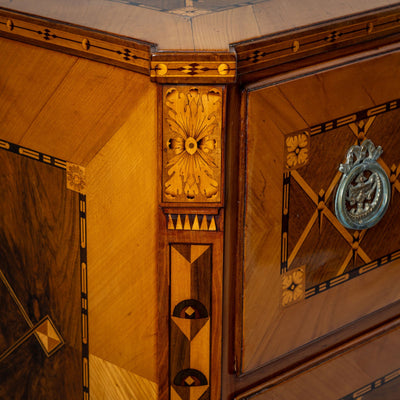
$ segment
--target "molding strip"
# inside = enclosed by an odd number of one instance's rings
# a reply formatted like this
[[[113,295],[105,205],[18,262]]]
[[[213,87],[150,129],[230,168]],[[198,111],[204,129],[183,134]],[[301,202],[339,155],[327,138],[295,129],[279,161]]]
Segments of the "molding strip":
[[[0,36],[56,50],[90,59],[107,63],[149,75],[150,59],[150,51],[152,44],[91,29],[84,28],[53,20],[45,19],[0,8]]]
[[[390,382],[397,380],[396,384],[400,379],[400,368],[395,370],[390,373],[385,375],[363,387],[339,400],[361,400],[365,398],[363,396],[375,391]]]
[[[379,39],[393,37],[392,41],[398,40],[400,32],[400,7],[398,6],[388,7],[359,16],[353,16],[334,21],[315,27],[309,26],[297,31],[289,31],[264,37],[258,40],[251,40],[235,43],[231,45],[236,51],[238,60],[238,75],[244,75],[268,68],[335,50],[368,42]]]
[[[323,353],[318,355],[314,358],[308,360],[301,364],[297,365],[293,368],[286,369],[286,371],[270,379],[268,379],[252,388],[237,394],[233,397],[233,400],[248,400],[253,399],[266,392],[270,389],[278,385],[303,373],[312,368],[317,367],[322,363],[324,363],[347,352],[351,351],[375,339],[380,336],[390,332],[400,327],[400,318],[396,317],[370,330],[366,331],[359,336],[328,350]]]
[[[280,65],[301,60],[313,56],[329,53],[338,57],[337,50],[353,48],[358,45],[376,42],[391,43],[400,39],[400,6],[396,5],[331,21],[326,23],[308,26],[298,30],[293,30],[231,44],[231,51],[186,52],[156,51],[156,44],[123,36],[116,35],[93,29],[15,11],[0,7],[0,36],[106,63],[149,75],[153,81],[160,83],[217,84],[234,83],[237,77],[251,74]]]

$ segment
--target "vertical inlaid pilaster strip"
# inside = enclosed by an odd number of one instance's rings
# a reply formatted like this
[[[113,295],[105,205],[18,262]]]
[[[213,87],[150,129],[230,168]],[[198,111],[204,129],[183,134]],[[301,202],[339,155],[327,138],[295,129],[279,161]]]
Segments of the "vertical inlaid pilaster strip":
[[[159,88],[159,152],[160,189],[158,295],[159,306],[158,335],[158,360],[159,400],[219,400],[221,396],[222,324],[222,289],[224,218],[224,116],[226,88],[222,86],[167,85]]]
[[[81,276],[81,311],[82,319],[81,323],[82,327],[82,370],[83,392],[83,400],[89,400],[89,359],[88,336],[88,303],[87,280],[87,257],[86,214],[86,196],[80,193],[79,198],[80,228],[80,254]]]
[[[170,400],[210,400],[210,388],[211,380],[210,367],[211,345],[211,329],[212,307],[211,301],[212,281],[212,245],[175,244],[170,246],[170,336],[171,340],[170,353]]]

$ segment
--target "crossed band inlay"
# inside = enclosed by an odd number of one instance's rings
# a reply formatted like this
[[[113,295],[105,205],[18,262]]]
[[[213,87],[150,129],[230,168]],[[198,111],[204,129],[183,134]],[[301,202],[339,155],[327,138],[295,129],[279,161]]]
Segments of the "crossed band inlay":
[[[382,153],[382,149],[380,146],[376,147],[371,140],[367,139],[359,146],[352,146],[348,151],[346,158],[346,163],[340,165],[339,170],[344,174],[339,184],[335,200],[335,212],[338,219],[345,227],[360,230],[370,228],[379,222],[388,208],[391,190],[389,178],[384,170],[377,161]]]

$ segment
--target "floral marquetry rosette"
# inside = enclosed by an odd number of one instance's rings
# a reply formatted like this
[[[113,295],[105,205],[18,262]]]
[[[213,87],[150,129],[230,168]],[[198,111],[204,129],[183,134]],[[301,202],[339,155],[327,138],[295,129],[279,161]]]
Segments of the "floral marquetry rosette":
[[[84,194],[86,191],[86,175],[85,168],[78,165],[67,162],[66,165],[66,175],[67,189],[80,193]]]
[[[286,160],[286,169],[296,169],[303,166],[308,162],[309,156],[309,151],[310,139],[308,131],[303,131],[290,135],[285,138]]]
[[[164,113],[164,126],[163,137],[164,141],[163,168],[163,200],[177,202],[186,201],[207,202],[219,202],[221,198],[221,140],[222,118],[222,90],[214,88],[198,88],[194,87],[180,88],[168,88],[165,94],[163,107]]]
[[[291,270],[282,275],[282,306],[287,306],[293,303],[297,303],[305,298],[305,273],[304,266],[303,267]]]

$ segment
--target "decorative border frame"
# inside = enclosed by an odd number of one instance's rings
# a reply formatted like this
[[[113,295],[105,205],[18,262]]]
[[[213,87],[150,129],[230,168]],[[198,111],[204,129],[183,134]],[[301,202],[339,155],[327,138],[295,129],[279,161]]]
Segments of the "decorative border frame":
[[[152,54],[151,60],[150,75],[152,80],[161,83],[174,83],[199,82],[203,81],[207,83],[232,83],[236,81],[236,54],[232,52],[179,52],[161,52]]]
[[[83,400],[90,400],[89,387],[89,352],[88,319],[88,297],[87,274],[87,234],[86,203],[86,195],[79,193],[79,224],[80,246],[80,268],[81,290],[81,326],[82,348],[82,372]],[[22,156],[27,157],[40,162],[63,170],[67,170],[67,162],[51,156],[4,140],[0,140],[0,149]]]
[[[352,16],[334,20],[317,27],[306,27],[295,33],[289,31],[264,37],[258,40],[251,40],[235,43],[231,45],[237,52],[239,76],[256,72],[263,69],[274,67],[278,65],[299,60],[303,58],[317,55],[331,51],[392,36],[394,41],[400,32],[400,8],[396,6],[390,6],[357,16]]]
[[[364,274],[381,267],[400,258],[400,249],[395,251],[340,275],[305,290],[303,298],[305,299],[309,298]],[[400,108],[400,99],[395,99],[377,106],[370,108],[329,121],[310,127],[307,133],[310,137],[324,133],[343,126],[349,125],[358,121],[391,111]],[[283,191],[282,214],[281,251],[281,267],[280,267],[282,278],[291,270],[287,271],[288,265],[288,256],[289,204],[290,183],[291,175],[291,171],[285,171],[283,177]],[[300,168],[306,163],[301,163],[294,168]]]
[[[186,51],[179,52],[163,51],[156,51],[157,44],[118,35],[114,35],[97,30],[15,11],[0,7],[0,36],[17,40],[114,65],[150,76],[153,81],[161,83],[199,83],[222,84],[236,82],[238,77],[247,81],[269,76],[274,72],[274,68],[285,64],[284,69],[288,70],[298,67],[295,62],[305,66],[313,56],[319,56],[325,60],[359,50],[355,47],[361,45],[365,48],[390,43],[400,40],[400,6],[394,5],[355,15],[305,27],[295,32],[290,31],[230,44],[231,51],[208,51],[204,52]]]
[[[151,43],[114,35],[53,20],[36,17],[31,15],[0,8],[0,35],[10,39],[18,40],[36,45],[103,62],[116,65],[121,67],[143,73],[148,74],[149,70]]]

